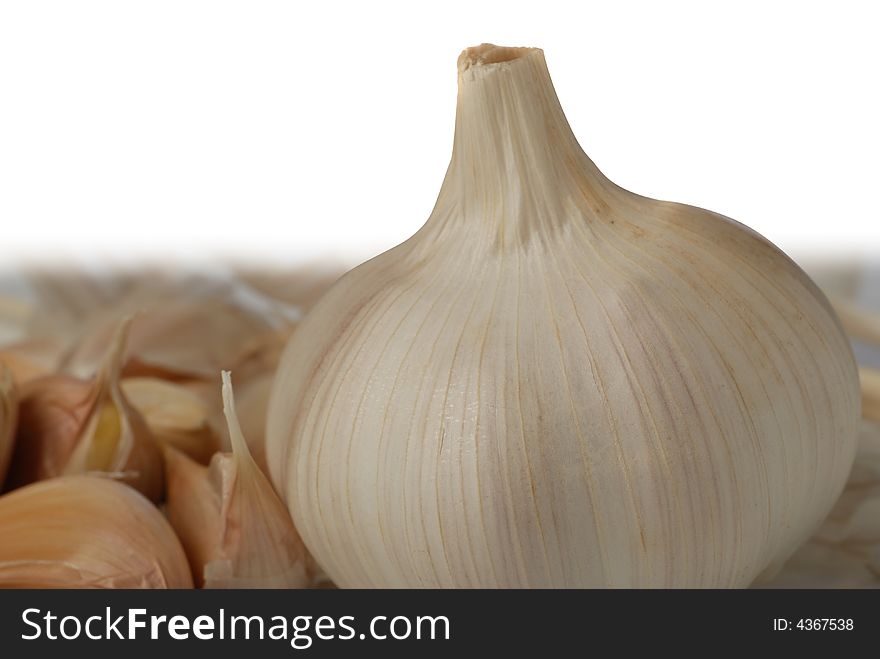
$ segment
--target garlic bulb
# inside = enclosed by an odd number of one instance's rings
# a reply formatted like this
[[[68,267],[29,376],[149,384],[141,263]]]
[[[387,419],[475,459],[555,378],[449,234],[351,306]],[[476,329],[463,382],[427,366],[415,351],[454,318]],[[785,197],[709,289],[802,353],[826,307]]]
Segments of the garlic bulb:
[[[776,247],[744,226],[709,211],[634,195],[607,180],[580,148],[561,110],[541,50],[482,46],[466,50],[459,59],[459,91],[453,156],[433,213],[413,238],[344,275],[298,326],[280,364],[269,404],[267,455],[273,482],[285,498],[307,547],[340,587],[744,587],[792,553],[826,515],[843,487],[854,456],[859,415],[859,382],[850,347],[827,300],[805,274]]]
[[[308,555],[283,503],[251,457],[236,416],[229,372],[223,372],[223,404],[233,448],[233,454],[216,454],[208,467],[201,466],[173,448],[166,449],[167,515],[183,544],[191,565],[196,584],[208,588],[305,588],[310,582]]]
[[[56,476],[98,472],[112,474],[130,484],[155,502],[161,498],[163,490],[163,471],[159,449],[149,428],[141,415],[131,404],[120,388],[119,378],[130,319],[120,324],[103,359],[103,364],[93,380],[85,381],[63,375],[50,375],[27,382],[21,387],[18,430],[9,484],[13,487]]]
[[[18,397],[12,373],[4,364],[0,361],[0,491],[2,491],[3,484],[12,455],[14,446],[18,407]]]
[[[91,476],[68,476],[39,482],[0,497],[0,526],[3,530],[3,540],[0,544],[0,587],[37,588],[192,588],[192,582],[184,553],[169,524],[152,504],[130,487],[106,478]]]

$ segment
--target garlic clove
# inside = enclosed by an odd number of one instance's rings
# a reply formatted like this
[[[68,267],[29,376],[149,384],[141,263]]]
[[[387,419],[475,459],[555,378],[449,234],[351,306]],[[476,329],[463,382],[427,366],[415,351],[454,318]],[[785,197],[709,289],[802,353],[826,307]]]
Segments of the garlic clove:
[[[164,445],[166,495],[165,514],[180,540],[188,559],[195,585],[200,588],[204,586],[204,566],[220,558],[222,529],[221,519],[222,501],[222,487],[216,487],[208,467],[200,464],[170,445]],[[233,469],[231,456],[218,454],[210,465],[221,481],[230,479],[227,472]]]
[[[2,491],[4,481],[12,456],[14,446],[18,412],[18,395],[12,372],[4,364],[0,362],[0,491]]]
[[[207,469],[172,449],[166,450],[166,460],[168,489],[166,512],[183,543],[191,563],[196,582],[207,588],[304,588],[310,584],[308,555],[284,505],[252,458],[236,417],[229,375],[223,372],[223,401],[233,450],[232,454],[216,454]]]
[[[234,365],[233,361],[243,345],[253,338],[270,331],[272,327],[270,320],[239,305],[225,301],[183,300],[165,300],[144,305],[132,327],[129,342],[130,360],[123,374],[127,377],[140,376],[162,377],[166,379],[203,379],[213,381],[220,370]],[[107,314],[89,322],[83,332],[84,339],[64,359],[65,370],[78,375],[92,372],[118,320],[115,316]]]
[[[76,444],[83,432],[96,401],[96,392],[90,383],[62,375],[51,375],[27,383],[21,388],[19,404],[19,421],[16,434],[16,444],[9,476],[6,483],[8,490],[40,480],[60,475]]]
[[[3,531],[3,541],[0,545],[0,587],[29,588],[192,588],[192,581],[184,552],[170,525],[150,502],[132,488],[111,479],[94,476],[66,476],[32,484],[0,497],[0,527]]]
[[[130,484],[153,501],[161,500],[163,489],[163,471],[160,453],[150,429],[138,411],[131,405],[118,384],[130,318],[119,325],[97,375],[89,382],[62,375],[49,376],[26,383],[21,392],[19,424],[10,480],[13,487],[56,476],[94,472],[109,473]]]
[[[121,383],[122,393],[143,417],[156,440],[161,444],[168,445],[184,453],[202,464],[207,464],[220,447],[217,435],[211,424],[209,407],[198,395],[182,385],[151,377],[124,378]]]

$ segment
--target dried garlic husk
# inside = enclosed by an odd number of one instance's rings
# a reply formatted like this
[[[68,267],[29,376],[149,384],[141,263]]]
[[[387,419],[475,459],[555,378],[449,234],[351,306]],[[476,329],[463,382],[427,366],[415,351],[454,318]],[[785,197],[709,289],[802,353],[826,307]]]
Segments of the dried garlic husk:
[[[0,362],[0,491],[2,491],[5,478],[13,452],[18,412],[18,396],[12,372]]]
[[[280,365],[268,407],[267,454],[272,480],[287,503],[304,542],[335,583],[348,587],[744,587],[786,559],[818,527],[843,489],[854,458],[861,404],[857,372],[850,345],[827,299],[803,271],[771,243],[743,225],[706,210],[638,196],[609,181],[581,149],[562,111],[541,50],[484,45],[462,52],[453,154],[436,205],[425,225],[411,239],[344,275],[298,325]]]
[[[126,336],[130,323],[130,318],[119,325],[97,375],[89,382],[62,375],[52,375],[28,382],[21,388],[16,446],[9,481],[13,487],[61,475],[101,472],[112,474],[136,488],[153,501],[159,501],[163,491],[163,472],[160,453],[153,436],[142,416],[129,402],[119,386],[119,376],[123,360]]]
[[[179,384],[151,377],[124,378],[121,383],[122,391],[131,404],[140,412],[157,441],[181,451],[198,462],[207,464],[220,447],[216,432],[211,423],[209,406],[194,392]]]
[[[308,555],[284,505],[251,457],[236,416],[229,373],[223,372],[223,402],[233,449],[232,454],[217,454],[206,469],[178,452],[166,449],[167,491],[166,513],[181,540],[191,563],[196,583],[207,588],[303,588],[309,585]]]
[[[272,326],[269,320],[232,302],[195,300],[168,300],[145,307],[132,326],[129,342],[130,359],[124,371],[125,376],[155,376],[167,379],[201,379],[214,380],[221,369],[231,367],[240,350],[251,340],[270,331]],[[98,317],[85,328],[83,339],[64,361],[65,370],[78,375],[92,371],[117,321],[115,315],[106,314]]]
[[[0,527],[4,536],[0,546],[0,587],[35,588],[192,588],[192,582],[185,555],[171,527],[158,510],[140,494],[126,485],[99,476],[65,476],[33,484],[0,497]]]

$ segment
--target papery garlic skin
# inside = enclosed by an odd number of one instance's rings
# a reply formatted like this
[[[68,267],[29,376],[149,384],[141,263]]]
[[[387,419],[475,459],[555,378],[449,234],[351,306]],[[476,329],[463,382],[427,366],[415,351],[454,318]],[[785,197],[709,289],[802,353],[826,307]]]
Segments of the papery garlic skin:
[[[132,488],[107,478],[92,476],[66,476],[39,482],[19,489],[0,497],[0,526],[3,530],[3,540],[0,544],[0,588],[192,588],[192,582],[185,555],[169,524],[152,504]]]
[[[267,455],[271,473],[309,550],[338,586],[350,587],[743,587],[789,555],[823,519],[840,493],[853,460],[859,415],[859,379],[848,343],[824,295],[790,259],[756,232],[712,212],[635,195],[608,181],[581,150],[560,108],[540,50],[482,46],[462,53],[453,157],[433,214],[413,238],[344,275],[299,325],[280,364],[269,406]]]

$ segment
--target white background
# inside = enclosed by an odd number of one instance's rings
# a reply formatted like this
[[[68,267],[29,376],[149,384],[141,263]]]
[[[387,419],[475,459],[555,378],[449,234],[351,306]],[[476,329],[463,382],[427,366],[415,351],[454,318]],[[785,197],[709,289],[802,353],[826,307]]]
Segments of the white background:
[[[704,206],[746,222],[792,254],[846,255],[880,251],[880,24],[876,2],[514,2],[183,2],[39,2],[0,3],[0,262],[76,260],[95,263],[161,259],[203,264],[219,258],[282,264],[336,254],[357,261],[387,248],[411,235],[429,215],[450,156],[454,116],[457,55],[462,48],[484,42],[542,47],[570,123],[588,154],[616,182],[642,194]]]

